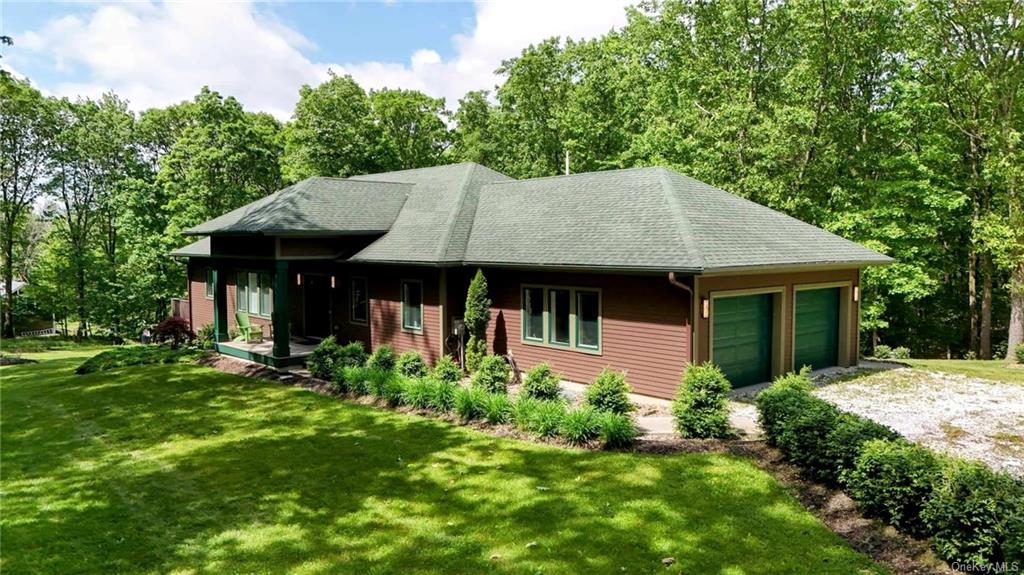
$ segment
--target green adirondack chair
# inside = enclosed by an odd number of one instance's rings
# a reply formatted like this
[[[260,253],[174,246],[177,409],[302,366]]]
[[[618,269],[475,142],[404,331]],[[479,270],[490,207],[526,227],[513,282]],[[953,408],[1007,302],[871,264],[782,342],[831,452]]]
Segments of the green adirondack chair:
[[[239,339],[242,339],[247,342],[258,342],[263,340],[263,336],[262,327],[254,325],[250,323],[248,314],[241,312],[236,312],[236,319],[240,336]]]

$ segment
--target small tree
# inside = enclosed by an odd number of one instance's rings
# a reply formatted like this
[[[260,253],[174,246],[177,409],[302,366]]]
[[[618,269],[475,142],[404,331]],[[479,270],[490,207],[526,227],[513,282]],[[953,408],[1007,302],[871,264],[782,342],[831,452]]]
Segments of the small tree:
[[[482,270],[478,269],[468,288],[465,308],[464,321],[469,337],[466,354],[466,369],[471,372],[476,371],[486,353],[486,330],[490,320],[490,307],[492,302],[488,296],[488,289],[487,282]]]

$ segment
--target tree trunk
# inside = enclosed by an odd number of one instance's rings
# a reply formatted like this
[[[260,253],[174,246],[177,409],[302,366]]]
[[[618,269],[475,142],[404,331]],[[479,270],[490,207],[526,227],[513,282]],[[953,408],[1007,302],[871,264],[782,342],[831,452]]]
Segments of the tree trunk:
[[[992,359],[991,339],[992,325],[992,279],[993,271],[990,257],[986,255],[981,255],[982,281],[981,318],[979,350],[979,355],[980,359]]]
[[[76,334],[76,338],[80,340],[87,335],[88,325],[86,307],[86,295],[85,272],[84,265],[83,267],[79,261],[77,273],[77,281],[76,290],[77,306],[79,318],[79,325]]]
[[[1010,285],[1011,297],[1011,309],[1008,330],[1007,360],[1014,360],[1016,347],[1024,342],[1024,263],[1019,263],[1013,271]]]
[[[979,321],[977,307],[976,280],[977,268],[975,248],[971,245],[968,260],[968,302],[969,324],[969,343],[968,347],[970,352],[978,353],[978,325]]]
[[[2,311],[3,317],[2,319],[3,329],[2,335],[4,339],[15,338],[15,331],[13,321],[13,229],[4,229],[4,251],[3,274],[5,293],[2,303]]]

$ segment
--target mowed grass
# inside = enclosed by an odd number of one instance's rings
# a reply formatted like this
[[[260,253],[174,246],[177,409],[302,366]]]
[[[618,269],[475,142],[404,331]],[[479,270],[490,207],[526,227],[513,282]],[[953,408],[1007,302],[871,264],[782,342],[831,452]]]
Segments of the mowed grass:
[[[344,402],[295,388],[226,374],[193,365],[136,366],[80,376],[71,372],[89,354],[62,352],[35,356],[42,363],[0,368],[2,391],[2,573],[545,573],[875,573],[883,570],[850,548],[798,504],[774,479],[744,459],[712,454],[662,456],[565,450],[500,438],[431,419]]]
[[[1024,366],[1008,364],[1005,360],[958,360],[936,359],[909,359],[897,361],[918,369],[963,375],[1008,383],[1024,384]]]

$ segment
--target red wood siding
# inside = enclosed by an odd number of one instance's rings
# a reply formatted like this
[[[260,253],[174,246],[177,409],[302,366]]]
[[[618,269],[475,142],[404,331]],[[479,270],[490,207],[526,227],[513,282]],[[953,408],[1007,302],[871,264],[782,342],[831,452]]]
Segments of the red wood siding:
[[[431,365],[439,358],[441,346],[439,295],[439,272],[434,269],[418,267],[395,268],[387,267],[367,267],[364,271],[352,272],[368,278],[370,305],[370,346],[375,348],[386,343],[392,346],[396,352],[418,350]],[[401,309],[400,286],[402,280],[420,280],[423,286],[423,328],[421,333],[414,333],[403,330],[401,324]]]
[[[491,321],[488,331],[488,348],[496,353],[512,353],[521,369],[526,370],[545,360],[568,381],[589,383],[606,367],[627,371],[627,380],[636,393],[666,398],[675,396],[681,374],[689,359],[689,319],[690,301],[687,293],[669,283],[666,276],[640,276],[529,272],[491,269],[485,271],[493,304]],[[523,343],[521,336],[521,284],[540,284],[556,286],[601,288],[602,321],[600,355]],[[454,291],[465,295],[465,288]]]

